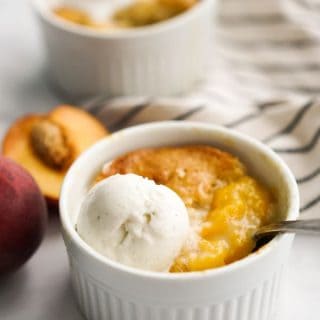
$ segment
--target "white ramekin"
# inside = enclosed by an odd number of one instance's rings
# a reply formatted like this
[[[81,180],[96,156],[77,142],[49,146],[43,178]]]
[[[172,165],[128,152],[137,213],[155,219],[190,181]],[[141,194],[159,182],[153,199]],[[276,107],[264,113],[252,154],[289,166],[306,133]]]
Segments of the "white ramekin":
[[[299,201],[297,185],[293,176],[285,164],[270,148],[251,138],[231,130],[216,126],[189,122],[160,122],[130,128],[119,132],[99,142],[82,155],[71,167],[65,179],[61,193],[60,210],[64,238],[70,261],[72,279],[79,306],[88,319],[95,320],[107,319],[112,320],[268,320],[275,313],[281,276],[293,239],[293,235],[286,234],[278,236],[256,252],[241,260],[220,268],[199,272],[176,274],[149,272],[128,267],[112,261],[97,253],[80,238],[74,227],[81,202],[97,174],[105,163],[129,151],[146,147],[191,144],[206,144],[215,146],[231,152],[244,161],[252,173],[271,187],[279,197],[279,211],[286,219],[296,219],[298,215]]]
[[[33,0],[34,6],[38,15],[47,50],[49,73],[55,85],[67,95],[77,98],[84,98],[88,96],[103,94],[111,96],[134,95],[167,95],[180,93],[188,90],[203,76],[210,45],[210,35],[213,12],[213,4],[217,0],[203,0],[186,12],[167,21],[151,26],[128,30],[105,32],[99,32],[65,22],[55,17],[50,10],[56,0]]]

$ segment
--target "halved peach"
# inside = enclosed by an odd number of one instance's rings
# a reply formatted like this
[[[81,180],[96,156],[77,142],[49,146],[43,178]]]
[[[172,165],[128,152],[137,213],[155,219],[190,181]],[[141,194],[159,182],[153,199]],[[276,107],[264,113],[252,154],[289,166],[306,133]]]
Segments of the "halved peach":
[[[4,138],[2,149],[4,155],[11,158],[17,162],[30,172],[40,187],[48,202],[56,204],[58,200],[62,182],[67,170],[73,161],[86,149],[100,139],[106,136],[108,133],[104,126],[94,117],[81,109],[67,105],[62,105],[55,108],[47,114],[42,115],[34,114],[27,115],[17,120],[9,129]]]

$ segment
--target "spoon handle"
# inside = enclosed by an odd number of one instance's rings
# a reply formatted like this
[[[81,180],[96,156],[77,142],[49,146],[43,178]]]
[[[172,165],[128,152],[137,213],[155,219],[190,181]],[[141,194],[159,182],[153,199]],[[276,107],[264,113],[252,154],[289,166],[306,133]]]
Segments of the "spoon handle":
[[[302,220],[284,221],[272,224],[270,224],[260,228],[255,234],[255,238],[260,238],[264,236],[277,234],[278,233],[288,232],[293,233],[299,233],[316,235],[320,235],[320,219],[312,219],[308,220]]]

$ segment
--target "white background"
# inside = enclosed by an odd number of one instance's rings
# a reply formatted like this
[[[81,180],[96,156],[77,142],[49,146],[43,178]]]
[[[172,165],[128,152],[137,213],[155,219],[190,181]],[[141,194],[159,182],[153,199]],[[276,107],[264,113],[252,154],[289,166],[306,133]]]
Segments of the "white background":
[[[59,103],[66,102],[59,99],[48,87],[45,80],[44,55],[41,44],[41,40],[34,17],[27,1],[23,0],[0,0],[0,138],[10,123],[21,114],[28,112],[44,112]],[[59,222],[56,215],[51,214],[47,235],[39,250],[25,266],[16,273],[4,279],[0,279],[0,320],[52,320],[61,319],[74,320],[83,319],[78,310],[72,294],[70,285],[67,261],[62,239],[59,230]],[[290,257],[288,269],[285,273],[283,296],[279,303],[279,310],[276,319],[287,320],[320,320],[320,238],[310,238],[299,236],[296,240]]]

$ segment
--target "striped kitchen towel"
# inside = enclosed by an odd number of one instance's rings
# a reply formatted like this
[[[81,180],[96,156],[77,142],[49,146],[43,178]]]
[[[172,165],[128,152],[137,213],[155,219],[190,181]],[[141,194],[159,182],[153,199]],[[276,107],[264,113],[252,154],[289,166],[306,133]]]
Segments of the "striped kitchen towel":
[[[151,121],[170,120],[191,120],[223,125],[253,136],[267,144],[281,156],[293,171],[298,182],[301,195],[301,215],[306,218],[320,217],[320,99],[316,98],[320,90],[320,42],[315,33],[310,33],[308,26],[303,24],[302,17],[297,20],[290,10],[290,1],[300,2],[304,0],[224,0],[219,3],[215,35],[212,41],[212,53],[204,82],[192,91],[182,97],[169,98],[159,97],[148,97],[120,98],[109,101],[99,98],[87,102],[85,107],[96,115],[113,131],[130,126]]]

